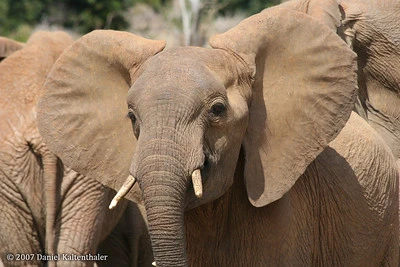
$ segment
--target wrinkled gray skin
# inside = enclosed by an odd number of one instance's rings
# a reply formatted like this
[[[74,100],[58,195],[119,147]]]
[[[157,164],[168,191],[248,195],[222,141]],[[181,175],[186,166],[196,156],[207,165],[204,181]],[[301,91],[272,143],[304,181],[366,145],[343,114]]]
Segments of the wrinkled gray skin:
[[[157,266],[396,266],[398,262],[398,173],[395,158],[381,137],[362,119],[351,111],[354,106],[357,79],[355,55],[335,33],[305,14],[280,7],[274,7],[252,17],[225,33],[210,39],[211,48],[184,47],[163,51],[165,43],[145,39],[128,33],[111,31],[96,31],[84,36],[66,50],[49,75],[44,86],[46,91],[38,106],[38,118],[40,131],[52,151],[76,170],[117,190],[124,181],[119,177],[134,175],[138,182],[127,196],[131,200],[144,201]],[[201,169],[203,189],[202,198],[195,197],[190,176],[195,169]]]
[[[137,257],[124,263],[136,267],[140,259],[144,266],[150,266],[153,259],[151,255],[139,256],[135,253],[139,250],[137,240],[142,239],[141,243],[146,243],[145,223],[135,204],[125,201],[121,206],[110,212],[107,207],[115,192],[93,180],[78,174],[69,168],[64,167],[61,161],[48,151],[37,128],[36,117],[36,106],[45,77],[60,54],[73,41],[67,34],[60,32],[38,32],[33,35],[24,46],[16,46],[14,41],[4,38],[0,39],[0,49],[7,57],[0,64],[1,103],[0,120],[0,259],[7,266],[16,266],[27,265],[42,266],[46,264],[46,260],[40,260],[36,255],[70,254],[81,255],[96,253],[99,243],[107,237],[117,223],[128,204],[126,213],[132,214],[128,221],[138,227],[128,239],[133,244],[129,247],[121,247],[125,250],[132,249],[130,257]],[[17,255],[14,261],[7,261],[6,253],[34,254],[34,259],[17,261]],[[59,261],[57,266],[82,266],[93,265],[94,262],[83,262]],[[56,262],[49,261],[48,266],[55,266]],[[109,250],[103,248],[102,252],[108,255]],[[110,261],[115,260],[110,256]]]
[[[344,37],[346,41],[358,55],[358,68],[359,76],[358,80],[360,104],[357,108],[357,112],[366,119],[369,123],[384,139],[392,150],[396,158],[400,160],[400,2],[393,0],[343,0],[341,4],[343,16],[343,25]]]

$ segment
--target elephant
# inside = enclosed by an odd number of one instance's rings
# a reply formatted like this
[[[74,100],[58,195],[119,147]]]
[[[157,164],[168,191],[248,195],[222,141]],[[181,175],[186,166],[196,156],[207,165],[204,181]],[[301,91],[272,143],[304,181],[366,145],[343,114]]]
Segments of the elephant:
[[[61,53],[67,46],[73,43],[73,39],[64,32],[48,32],[40,31],[33,34],[22,48],[6,57],[0,64],[0,75],[2,98],[1,103],[0,140],[0,257],[4,265],[9,266],[22,265],[47,266],[84,266],[93,265],[94,261],[66,261],[51,256],[65,254],[70,256],[78,255],[96,254],[101,241],[106,242],[108,235],[118,230],[119,219],[126,220],[137,227],[129,238],[130,247],[122,247],[130,253],[126,265],[135,266],[140,262],[144,266],[151,266],[153,259],[151,252],[141,255],[136,254],[139,250],[138,245],[143,245],[142,250],[151,246],[144,219],[137,210],[138,206],[132,202],[126,201],[114,211],[108,210],[108,205],[116,192],[74,171],[48,150],[39,132],[37,124],[37,103],[42,91],[42,85],[46,76]],[[114,260],[107,249],[103,249],[104,256],[109,256],[107,261],[101,262],[103,267]],[[0,51],[8,51],[10,46],[5,42],[1,42]]]
[[[16,51],[20,50],[21,49],[24,47],[24,44],[20,42],[16,41],[6,37],[0,37],[0,61],[7,57]]]
[[[1,51],[6,52],[2,55],[8,55],[0,64],[0,75],[2,95],[1,130],[1,161],[0,165],[1,173],[1,195],[0,199],[1,205],[0,227],[1,259],[7,264],[6,253],[30,253],[44,252],[45,244],[53,242],[48,234],[49,240],[45,240],[45,232],[53,229],[46,229],[52,225],[45,225],[54,214],[45,211],[51,210],[52,202],[47,200],[44,209],[40,204],[51,197],[48,190],[41,190],[41,188],[50,188],[52,179],[55,174],[51,165],[57,165],[57,159],[42,145],[42,141],[37,129],[35,118],[36,114],[35,105],[37,101],[39,88],[53,64],[64,48],[74,40],[62,33],[51,34],[40,32],[31,36],[24,48],[9,55],[13,42],[8,39],[3,39]]]
[[[400,40],[400,2],[393,0],[370,0],[366,1],[354,0],[342,0],[340,5],[342,9],[343,16],[341,33],[346,41],[358,56],[358,77],[359,95],[360,103],[357,107],[357,112],[365,118],[369,123],[384,139],[392,150],[396,158],[400,160]]]
[[[117,207],[123,197],[144,204],[156,266],[393,266],[398,264],[399,225],[398,216],[399,199],[398,176],[395,158],[382,138],[358,115],[352,111],[357,93],[357,72],[356,55],[334,31],[303,12],[287,8],[281,4],[246,19],[230,30],[210,38],[210,48],[190,46],[165,49],[165,41],[146,39],[131,33],[107,30],[97,30],[83,36],[66,49],[55,64],[44,84],[44,93],[38,103],[38,120],[39,130],[50,150],[76,171],[118,191],[109,208]]]

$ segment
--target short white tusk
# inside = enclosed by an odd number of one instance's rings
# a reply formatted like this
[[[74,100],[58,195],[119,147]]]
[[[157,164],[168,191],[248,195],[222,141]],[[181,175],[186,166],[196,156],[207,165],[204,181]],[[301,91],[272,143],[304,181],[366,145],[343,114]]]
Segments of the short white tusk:
[[[154,266],[156,266],[156,262],[155,261],[151,264]]]
[[[192,181],[195,194],[197,198],[201,198],[203,194],[202,181],[201,173],[200,169],[197,169],[193,171],[192,176]]]
[[[127,179],[121,188],[117,193],[111,202],[109,206],[109,208],[110,210],[116,207],[116,206],[121,199],[122,198],[128,193],[133,186],[135,184],[136,180],[132,175],[129,175]]]

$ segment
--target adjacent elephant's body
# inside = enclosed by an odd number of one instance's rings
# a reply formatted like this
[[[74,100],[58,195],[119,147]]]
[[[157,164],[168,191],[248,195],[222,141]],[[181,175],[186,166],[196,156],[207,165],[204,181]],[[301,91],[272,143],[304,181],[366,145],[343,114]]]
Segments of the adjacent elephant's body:
[[[343,11],[343,26],[339,28],[339,32],[350,46],[357,54],[358,58],[358,72],[359,100],[356,104],[356,110],[382,137],[388,145],[398,162],[400,162],[400,2],[396,0],[369,0],[365,1],[353,0],[343,0],[340,4]],[[399,172],[400,174],[400,165],[398,165]]]
[[[400,159],[400,2],[395,0],[370,0],[366,1],[352,0],[346,0],[341,3],[343,10],[344,37],[348,43],[358,55],[358,66],[359,70],[358,83],[360,90],[359,95],[361,104],[357,110],[384,139],[392,150],[396,158]]]
[[[102,185],[97,181],[79,174],[63,165],[61,161],[48,151],[38,129],[36,115],[36,105],[42,90],[42,85],[46,76],[63,49],[73,41],[67,34],[59,32],[54,33],[38,32],[32,36],[22,50],[14,53],[0,63],[1,98],[0,121],[0,258],[6,266],[25,264],[39,266],[46,265],[46,257],[56,254],[79,255],[96,254],[100,242],[104,240],[113,229],[124,212],[126,206],[129,205],[129,210],[133,209],[136,204],[126,202],[115,210],[109,211],[107,207],[114,194],[113,190]],[[132,232],[135,234],[126,239],[130,242],[135,242],[147,234],[141,214],[136,213],[140,218],[128,220],[140,229]],[[73,266],[93,265],[94,261],[59,261],[56,265]],[[29,255],[35,255],[12,261],[7,261],[6,253]],[[135,254],[137,250],[132,250],[127,252],[133,258],[130,262],[134,267],[141,256]],[[150,266],[152,258],[150,249],[150,256],[143,257],[144,264]],[[56,261],[49,261],[48,265],[55,265]],[[104,250],[106,256],[109,250]]]
[[[397,215],[398,204],[396,200],[398,182],[394,158],[389,149],[375,132],[357,115],[353,114],[346,126],[335,140],[309,166],[290,191],[280,199],[265,207],[255,208],[248,202],[243,179],[243,169],[244,155],[240,156],[233,185],[224,196],[217,200],[186,212],[185,217],[189,266],[397,266],[398,254],[397,246],[398,224],[393,224]]]
[[[22,50],[14,53],[0,63],[0,73],[2,97],[2,103],[0,127],[1,155],[1,213],[1,258],[5,262],[5,252],[18,253],[22,251],[29,253],[44,253],[52,239],[46,240],[46,228],[53,226],[47,223],[54,214],[52,210],[54,206],[50,196],[50,191],[43,189],[49,189],[56,178],[57,159],[47,149],[43,143],[36,124],[36,104],[40,91],[40,87],[55,61],[65,47],[71,43],[72,39],[64,33],[36,33],[28,42]],[[34,259],[35,264],[41,262]]]

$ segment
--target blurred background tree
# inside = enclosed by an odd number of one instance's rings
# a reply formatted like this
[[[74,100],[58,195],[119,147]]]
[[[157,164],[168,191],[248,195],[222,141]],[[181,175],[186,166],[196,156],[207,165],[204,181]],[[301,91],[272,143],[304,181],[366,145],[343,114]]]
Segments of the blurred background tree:
[[[0,0],[0,35],[10,35],[14,34],[18,35],[22,31],[27,31],[25,30],[31,26],[28,25],[33,25],[39,22],[46,13],[48,9],[49,5],[51,5],[53,1],[51,0],[17,0],[19,1],[11,0]]]
[[[279,3],[279,0],[147,0],[32,0],[0,0],[0,35],[11,37],[19,41],[25,41],[33,30],[41,24],[50,27],[56,26],[82,34],[98,29],[130,30],[134,28],[132,15],[137,13],[130,11],[138,5],[146,5],[151,11],[154,16],[158,16],[162,18],[166,27],[176,27],[184,34],[179,43],[189,45],[201,45],[204,40],[200,33],[201,29],[200,25],[204,23],[210,23],[218,17],[232,17],[238,14],[246,16],[256,13],[265,8]],[[146,23],[152,23],[152,19],[148,17]]]
[[[200,25],[203,23],[204,19],[214,19],[217,15],[226,16],[234,16],[236,12],[240,12],[247,16],[258,12],[265,8],[281,3],[280,0],[179,0],[179,3],[183,29],[184,40],[183,45],[202,45],[202,39],[200,35]]]

